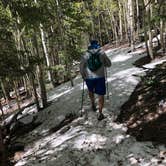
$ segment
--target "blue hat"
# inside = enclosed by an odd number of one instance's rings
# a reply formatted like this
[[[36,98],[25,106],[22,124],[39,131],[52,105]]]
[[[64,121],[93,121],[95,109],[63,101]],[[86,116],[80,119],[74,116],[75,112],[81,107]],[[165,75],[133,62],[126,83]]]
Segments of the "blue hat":
[[[95,49],[100,48],[100,45],[99,45],[97,40],[91,40],[90,43],[90,47],[89,45],[88,49]]]

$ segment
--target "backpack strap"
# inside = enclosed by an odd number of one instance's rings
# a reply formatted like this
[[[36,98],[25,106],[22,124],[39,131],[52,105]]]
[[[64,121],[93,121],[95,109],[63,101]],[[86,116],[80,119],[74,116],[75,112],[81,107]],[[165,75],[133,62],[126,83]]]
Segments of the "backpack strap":
[[[98,52],[93,53],[89,50],[87,50],[88,53],[93,54],[99,54],[100,50],[99,48],[97,51]]]
[[[95,71],[99,68],[100,68],[102,64],[100,59],[99,56],[100,55],[99,52],[101,50],[99,50],[95,52],[94,53],[88,50],[88,51],[90,54],[88,61],[87,60],[88,67],[91,71]]]

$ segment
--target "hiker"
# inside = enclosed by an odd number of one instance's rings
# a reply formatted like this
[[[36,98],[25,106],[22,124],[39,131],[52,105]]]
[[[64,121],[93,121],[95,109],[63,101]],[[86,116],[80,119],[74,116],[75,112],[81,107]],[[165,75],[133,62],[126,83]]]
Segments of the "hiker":
[[[104,104],[104,96],[106,93],[105,74],[105,67],[109,67],[111,66],[111,62],[104,52],[100,47],[100,46],[96,40],[92,40],[88,49],[84,54],[81,59],[80,66],[80,72],[84,81],[85,81],[88,88],[90,100],[91,100],[91,107],[93,111],[96,111],[95,99],[94,94],[97,94],[98,96],[98,103],[99,109],[98,120],[100,120],[104,119],[104,115],[103,115],[102,111]]]

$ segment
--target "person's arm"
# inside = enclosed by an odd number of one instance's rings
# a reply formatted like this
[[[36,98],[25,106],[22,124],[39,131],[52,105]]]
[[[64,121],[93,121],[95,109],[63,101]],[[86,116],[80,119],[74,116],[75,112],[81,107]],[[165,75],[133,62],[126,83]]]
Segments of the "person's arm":
[[[110,67],[111,65],[111,61],[105,53],[104,51],[100,52],[102,53],[102,57],[101,55],[103,62],[103,63],[105,67]]]
[[[80,74],[81,74],[83,79],[85,79],[85,64],[86,62],[84,56],[81,57],[80,66]]]

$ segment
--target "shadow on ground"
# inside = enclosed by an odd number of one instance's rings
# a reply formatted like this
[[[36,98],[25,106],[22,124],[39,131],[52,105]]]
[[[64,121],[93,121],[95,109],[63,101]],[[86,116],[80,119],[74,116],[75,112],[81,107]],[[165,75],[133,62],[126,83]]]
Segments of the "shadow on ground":
[[[166,144],[166,92],[166,73],[165,75],[166,69],[166,62],[164,63],[156,66],[156,68],[147,72],[147,75],[142,77],[140,82],[136,87],[130,98],[121,108],[121,112],[117,119],[117,121],[122,122],[126,122],[128,127],[128,131],[131,135],[135,136],[138,141],[151,141],[158,144]]]

